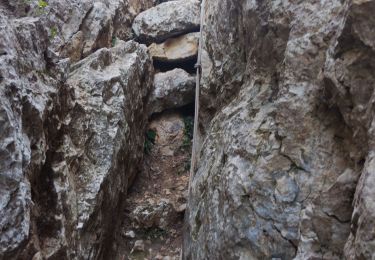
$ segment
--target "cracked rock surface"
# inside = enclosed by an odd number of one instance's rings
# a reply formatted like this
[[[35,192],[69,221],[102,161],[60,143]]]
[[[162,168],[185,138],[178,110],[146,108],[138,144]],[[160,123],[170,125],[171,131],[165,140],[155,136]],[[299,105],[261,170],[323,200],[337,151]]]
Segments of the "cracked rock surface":
[[[375,9],[375,1],[319,1],[311,2],[279,1],[207,1],[205,6],[202,101],[200,159],[193,179],[186,220],[188,228],[185,234],[184,259],[370,259],[374,257],[373,221],[374,217],[373,158],[373,101],[375,81],[373,74],[374,32],[370,30],[375,24],[371,15]]]
[[[86,259],[103,257],[111,245],[112,234],[119,221],[115,216],[122,206],[122,197],[142,162],[144,131],[147,120],[146,104],[152,88],[153,68],[146,46],[131,41],[125,42],[118,40],[115,47],[108,49],[105,44],[95,46],[101,49],[94,53],[89,52],[84,60],[74,63],[76,57],[63,54],[68,45],[60,44],[70,38],[85,20],[85,14],[89,9],[84,1],[50,1],[45,9],[39,11],[33,1],[1,1],[0,9],[0,178],[0,259]],[[51,37],[52,26],[56,26],[55,38]],[[92,40],[84,40],[88,45]]]

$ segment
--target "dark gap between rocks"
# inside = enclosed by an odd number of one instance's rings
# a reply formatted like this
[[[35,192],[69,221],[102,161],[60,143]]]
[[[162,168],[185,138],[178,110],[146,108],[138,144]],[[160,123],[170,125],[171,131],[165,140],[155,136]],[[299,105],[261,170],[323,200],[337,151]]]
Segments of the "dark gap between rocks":
[[[197,61],[197,59],[195,58],[193,59],[189,59],[184,61],[178,62],[167,62],[154,60],[153,63],[154,67],[157,72],[166,72],[172,70],[176,68],[180,68],[186,71],[191,74],[195,74],[196,73],[196,69],[194,67]]]

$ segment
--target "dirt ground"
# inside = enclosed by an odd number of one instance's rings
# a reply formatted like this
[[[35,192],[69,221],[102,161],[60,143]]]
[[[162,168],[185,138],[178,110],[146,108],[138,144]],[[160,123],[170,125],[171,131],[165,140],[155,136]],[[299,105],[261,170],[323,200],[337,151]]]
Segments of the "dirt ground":
[[[122,254],[122,259],[179,259],[182,240],[183,219],[186,206],[191,150],[192,124],[193,119],[191,115],[177,111],[168,111],[156,116],[151,120],[147,134],[145,148],[145,159],[143,170],[136,179],[128,194],[121,233],[123,238],[121,242]]]

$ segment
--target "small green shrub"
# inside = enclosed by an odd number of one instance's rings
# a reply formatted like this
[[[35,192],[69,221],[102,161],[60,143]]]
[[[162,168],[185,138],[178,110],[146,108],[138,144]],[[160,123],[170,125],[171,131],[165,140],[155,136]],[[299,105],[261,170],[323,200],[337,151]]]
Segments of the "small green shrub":
[[[184,133],[184,137],[183,141],[182,148],[189,148],[191,144],[191,142],[193,138],[193,134],[194,120],[192,116],[187,116],[185,117],[184,118],[184,126],[185,124]]]
[[[41,9],[45,9],[48,5],[48,3],[47,2],[43,0],[39,0],[38,3],[38,7]]]
[[[155,143],[156,135],[156,131],[151,129],[146,132],[144,147],[144,151],[146,154],[150,154],[152,147]]]
[[[186,171],[190,171],[191,166],[191,162],[189,157],[189,160],[185,161],[184,166],[184,170]]]
[[[112,39],[111,43],[112,45],[113,48],[115,46],[117,41],[117,37],[115,36],[113,36]]]
[[[57,27],[55,26],[51,28],[50,31],[50,39],[53,40],[57,35]]]

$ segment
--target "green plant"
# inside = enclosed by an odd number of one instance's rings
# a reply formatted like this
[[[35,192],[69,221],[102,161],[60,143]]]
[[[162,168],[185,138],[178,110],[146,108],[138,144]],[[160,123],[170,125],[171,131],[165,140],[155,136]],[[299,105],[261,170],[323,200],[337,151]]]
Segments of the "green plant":
[[[57,36],[57,27],[55,26],[51,28],[50,31],[50,39],[54,40],[53,39]]]
[[[192,116],[187,116],[183,118],[184,122],[184,126],[185,124],[184,131],[184,137],[183,141],[182,148],[189,148],[191,144],[191,140],[193,139],[193,133],[194,121]]]
[[[146,133],[144,147],[144,151],[146,154],[150,154],[152,147],[155,143],[156,135],[156,131],[151,129],[149,129]]]
[[[41,9],[45,9],[48,5],[48,3],[46,1],[42,0],[38,0],[38,7]]]
[[[161,237],[162,236],[167,236],[168,234],[169,233],[165,230],[158,227],[153,227],[155,228],[150,228],[145,231],[145,235],[150,239],[156,239]]]
[[[190,159],[186,161],[185,160],[184,167],[185,172],[186,171],[190,171],[191,166],[191,162]]]
[[[112,42],[112,47],[114,47],[115,46],[117,41],[117,37],[115,36],[113,36],[112,39],[111,44]]]

